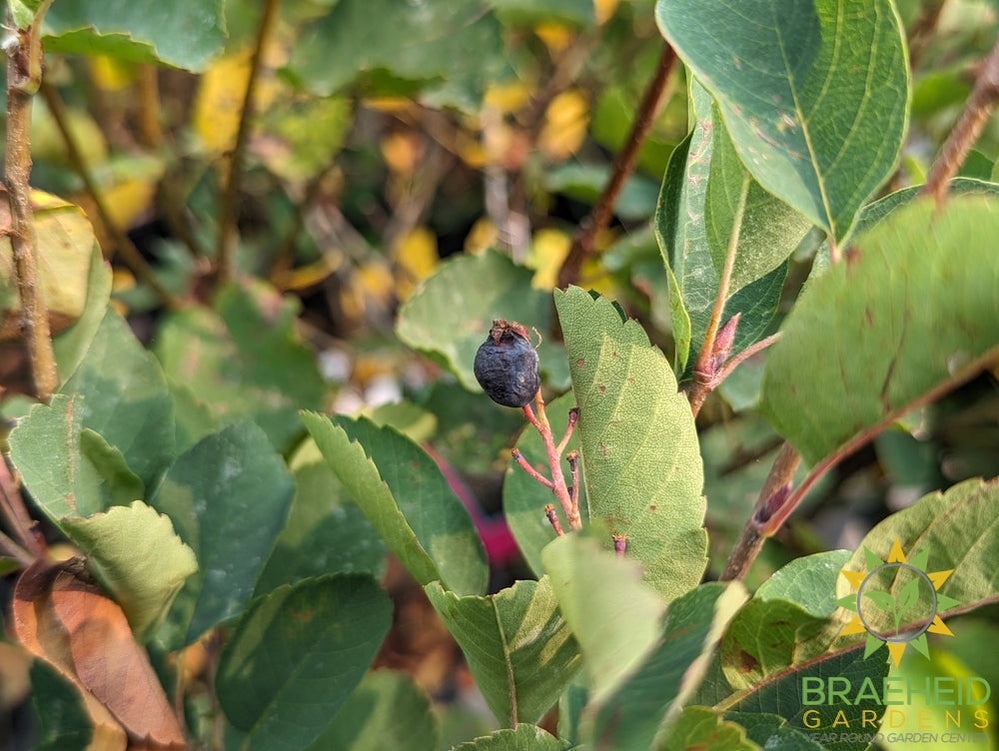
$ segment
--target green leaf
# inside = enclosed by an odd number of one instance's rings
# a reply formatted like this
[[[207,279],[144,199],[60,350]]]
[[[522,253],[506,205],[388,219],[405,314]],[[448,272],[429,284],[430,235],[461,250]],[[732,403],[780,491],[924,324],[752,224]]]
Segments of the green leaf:
[[[568,743],[560,740],[541,728],[527,723],[522,723],[514,729],[503,729],[486,736],[452,747],[451,751],[568,751],[570,747]]]
[[[823,751],[823,746],[807,737],[802,731],[794,728],[783,718],[776,715],[761,713],[726,712],[724,716],[725,720],[736,723],[744,729],[747,739],[756,743],[759,747],[768,751]]]
[[[735,617],[724,638],[722,645],[722,663],[726,679],[734,688],[749,688],[780,671],[821,654],[829,648],[835,637],[829,630],[830,618],[837,610],[835,599],[839,572],[850,556],[849,551],[831,551],[796,559],[777,571],[758,589],[753,598]],[[837,628],[843,624],[836,620]]]
[[[532,478],[511,460],[503,482],[503,506],[504,516],[526,562],[538,577],[545,573],[541,557],[541,550],[554,539],[555,533],[544,512],[545,506],[549,504],[557,505],[550,489],[542,485]],[[535,429],[529,426],[521,433],[516,445],[528,462],[546,476],[550,475],[543,440]],[[568,423],[569,410],[575,405],[575,396],[569,392],[546,405],[546,413],[557,439]],[[578,434],[574,433],[567,447],[567,451],[578,449]],[[582,518],[587,518],[585,498],[580,497]],[[563,461],[563,472],[566,478],[570,477],[568,465]],[[562,519],[563,528],[568,528],[566,520]]]
[[[530,329],[548,330],[551,319],[549,294],[531,287],[532,271],[516,265],[507,257],[496,251],[490,250],[478,255],[463,255],[444,263],[434,275],[425,280],[401,308],[396,329],[399,338],[408,345],[428,354],[449,368],[466,388],[481,393],[472,368],[477,349],[485,341],[493,319],[500,318],[521,323]],[[542,344],[539,354],[542,370],[550,369],[549,361],[557,355],[554,346]]]
[[[703,472],[694,422],[687,399],[678,392],[675,378],[662,352],[650,345],[642,328],[634,321],[622,322],[614,306],[604,299],[595,300],[578,287],[554,294],[566,345],[576,402],[580,409],[578,426],[583,474],[591,518],[605,524],[609,532],[627,537],[627,553],[645,565],[645,581],[669,600],[697,586],[706,566],[707,535],[703,528],[705,501],[702,495]]]
[[[229,722],[247,735],[241,748],[279,751],[305,748],[318,739],[368,668],[391,625],[391,602],[370,576],[356,574],[321,577],[282,587],[253,602],[220,655],[216,684],[219,701]]]
[[[448,589],[461,594],[478,594],[485,591],[488,575],[484,551],[468,512],[450,488],[434,462],[421,448],[390,427],[378,427],[366,419],[354,420],[339,418],[335,426],[326,416],[305,412],[302,419],[327,462],[391,550],[420,584],[440,579]]]
[[[994,565],[999,549],[999,482],[973,479],[956,485],[944,493],[937,492],[926,495],[914,504],[888,517],[868,533],[859,549],[842,568],[853,571],[869,571],[863,552],[865,548],[887,557],[896,538],[909,561],[926,556],[926,573],[955,570],[937,589],[939,598],[948,604],[939,606],[940,615],[956,609],[964,611],[996,601],[999,597],[999,578]],[[893,597],[906,583],[896,576],[886,593]],[[838,594],[848,595],[849,585],[841,579]]]
[[[261,595],[281,585],[326,573],[368,572],[377,577],[382,574],[385,564],[386,545],[351,499],[312,439],[306,439],[288,461],[295,480],[295,491],[287,521],[278,536],[269,559],[256,584],[255,595]]]
[[[685,751],[696,748],[700,751],[753,751],[760,748],[747,738],[744,729],[733,722],[727,721],[707,707],[686,707],[670,727],[664,743],[657,747],[657,751]]]
[[[360,683],[348,696],[327,727],[314,743],[308,747],[309,751],[326,751],[333,748],[342,751],[433,751],[439,747],[440,730],[429,699],[417,686],[408,674],[381,669],[364,675]]]
[[[857,240],[856,252],[809,284],[785,322],[781,340],[769,351],[763,387],[762,409],[778,431],[813,464],[845,445],[861,445],[909,410],[963,382],[999,358],[999,260],[979,238],[999,233],[999,209],[994,201],[981,196],[953,196],[939,211],[932,201],[919,201],[897,210]]]
[[[73,374],[62,387],[63,393],[83,395],[83,400],[78,402],[81,425],[100,434],[109,445],[119,450],[126,465],[148,488],[155,484],[174,457],[174,439],[173,404],[163,373],[156,360],[138,341],[125,321],[115,311],[108,309],[85,354]]]
[[[561,22],[582,26],[592,26],[594,22],[594,6],[591,0],[492,0],[491,4],[505,24],[525,24],[534,25],[545,22]]]
[[[706,583],[673,601],[668,609],[660,642],[637,672],[608,700],[597,711],[591,731],[592,746],[596,748],[650,748],[667,714],[674,715],[688,699],[703,677],[708,662],[726,626],[747,597],[741,584]]]
[[[123,610],[138,640],[144,641],[161,621],[187,577],[198,571],[198,564],[193,552],[175,533],[171,521],[140,501],[136,501],[129,506],[117,506],[84,519],[63,519],[62,527],[76,544],[87,553],[89,565]]]
[[[171,649],[193,642],[210,628],[241,613],[252,595],[256,580],[286,519],[293,491],[293,482],[283,460],[274,450],[264,433],[254,423],[247,422],[227,427],[201,441],[177,459],[150,500],[150,505],[171,518],[181,539],[195,551],[201,570],[187,580],[157,637]]]
[[[723,0],[658,0],[655,17],[664,36],[716,101],[740,158],[762,187],[796,208],[840,242],[846,236],[860,207],[894,170],[905,131],[909,89],[908,67],[899,20],[889,0],[819,0],[804,5],[793,0],[751,0],[734,5]]]
[[[11,433],[9,439],[10,457],[33,501],[57,527],[65,517],[86,517],[105,510],[114,503],[128,503],[135,499],[135,491],[142,491],[142,484],[124,465],[121,455],[109,448],[99,435],[88,431],[86,440],[82,436],[82,398],[56,394],[49,405],[36,403]]]
[[[749,176],[735,152],[727,132],[707,92],[694,80],[690,87],[696,125],[686,141],[674,151],[665,174],[655,220],[657,238],[676,290],[670,291],[674,326],[684,334],[677,338],[676,361],[678,372],[687,373],[700,350],[720,285],[726,257],[743,192],[746,200],[739,217],[738,238],[722,321],[742,313],[732,353],[736,354],[762,337],[777,310],[786,270],[785,262],[813,226],[807,218],[767,192]]]
[[[41,660],[33,660],[30,669],[31,701],[39,725],[36,751],[76,751],[90,747],[95,735],[94,722],[88,713],[80,690],[63,677],[54,667]],[[101,740],[108,745],[119,741],[123,746],[126,742],[123,731],[106,731]]]
[[[221,1],[179,0],[169,3],[108,3],[101,0],[57,0],[45,15],[43,43],[46,51],[88,55],[106,55],[116,59],[165,64],[193,71],[202,71],[211,60],[222,51],[225,41],[225,33]]]
[[[485,597],[468,596],[462,597],[447,591],[436,581],[423,587],[448,630],[462,648],[475,681],[491,710],[504,726],[515,727],[520,723],[537,723],[560,696],[580,666],[579,648],[560,612],[548,578],[544,577],[539,581],[520,581],[496,594]]]
[[[603,549],[597,540],[575,534],[558,537],[543,550],[542,558],[560,608],[582,650],[589,681],[591,702],[601,702],[641,665],[661,634],[661,618],[665,605],[661,596],[641,581],[641,568],[633,558],[621,558]]]
[[[311,93],[325,96],[355,85],[367,96],[392,95],[410,95],[423,91],[425,100],[434,105],[452,105],[472,111],[477,110],[486,81],[494,80],[499,74],[503,60],[503,45],[500,26],[487,4],[479,0],[462,0],[426,5],[400,5],[392,0],[339,0],[325,16],[311,23],[302,33],[293,51],[289,67]]]
[[[786,670],[723,703],[726,709],[745,713],[779,715],[793,728],[808,728],[810,732],[834,731],[834,739],[824,740],[822,746],[830,751],[855,751],[857,743],[849,741],[849,733],[841,736],[840,731],[849,728],[852,732],[877,731],[875,718],[880,718],[884,710],[881,699],[883,681],[888,672],[889,663],[883,654],[865,658],[861,649],[854,649],[817,660],[797,668]],[[835,678],[834,689],[845,690],[850,703],[835,701],[828,695],[830,678]]]
[[[314,353],[302,343],[295,329],[298,304],[290,298],[282,298],[263,284],[245,287],[231,285],[221,290],[214,301],[214,310],[200,306],[170,315],[159,328],[154,348],[169,379],[190,389],[215,420],[226,424],[250,417],[265,431],[279,451],[286,452],[301,432],[298,409],[318,409],[326,392],[326,387],[316,365]]]

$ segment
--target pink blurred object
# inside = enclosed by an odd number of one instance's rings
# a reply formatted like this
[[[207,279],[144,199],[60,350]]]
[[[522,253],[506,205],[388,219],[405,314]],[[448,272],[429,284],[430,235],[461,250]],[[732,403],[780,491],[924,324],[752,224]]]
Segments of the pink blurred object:
[[[520,559],[520,552],[516,542],[511,533],[504,517],[501,513],[486,517],[472,491],[454,469],[428,446],[423,445],[424,449],[437,464],[452,490],[468,510],[476,530],[482,542],[491,568],[503,567],[511,564]]]

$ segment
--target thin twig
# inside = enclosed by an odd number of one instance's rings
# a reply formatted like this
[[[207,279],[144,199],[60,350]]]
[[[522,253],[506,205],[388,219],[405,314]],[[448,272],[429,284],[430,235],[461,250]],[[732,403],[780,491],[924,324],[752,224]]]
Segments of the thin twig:
[[[553,504],[547,504],[544,509],[545,515],[551,525],[557,536],[562,536],[565,534],[557,515],[555,508]]]
[[[761,530],[762,516],[770,517],[768,511],[774,499],[780,497],[783,489],[789,486],[800,462],[800,455],[790,444],[785,442],[780,449],[762,489],[751,517],[745,526],[720,578],[722,581],[741,580],[761,549],[766,537]]]
[[[540,388],[535,399],[537,410],[537,425],[545,446],[546,454],[550,467],[554,486],[553,491],[566,516],[570,529],[576,530],[581,529],[582,525],[578,509],[574,508],[561,465],[561,457],[557,450],[545,409],[545,403]]]
[[[21,325],[27,346],[35,394],[46,401],[58,385],[58,377],[51,339],[48,314],[38,273],[39,262],[29,181],[32,161],[30,152],[31,100],[41,81],[42,49],[38,29],[43,11],[35,17],[35,23],[25,29],[16,29],[17,45],[8,51],[5,179],[10,210],[11,227],[8,231],[12,250],[14,279],[21,306]],[[8,28],[16,28],[9,10],[7,20]]]
[[[228,164],[227,180],[221,203],[218,230],[217,268],[219,279],[223,284],[232,279],[234,271],[233,255],[241,180],[241,162],[248,138],[254,98],[261,68],[263,53],[274,24],[280,0],[265,0],[255,42],[234,145]]]
[[[718,372],[715,377],[715,382],[711,385],[714,388],[728,377],[737,366],[748,359],[769,347],[778,341],[782,332],[777,332],[756,342],[729,359]]]
[[[593,254],[596,236],[608,226],[612,217],[614,206],[628,176],[633,172],[639,151],[653,125],[661,103],[670,74],[676,62],[676,54],[670,45],[665,44],[653,76],[644,93],[630,132],[624,146],[615,159],[611,176],[587,219],[581,226],[574,239],[568,255],[560,271],[559,284],[563,287],[578,282],[584,261]]]
[[[106,233],[124,262],[140,281],[148,286],[165,307],[178,310],[182,305],[181,301],[161,284],[146,261],[124,231],[116,225],[101,191],[96,184],[82,155],[82,151],[68,124],[68,117],[64,105],[55,88],[43,80],[41,84],[40,90],[66,146],[68,160],[83,182],[85,190],[91,199]]]
[[[986,58],[960,118],[949,135],[931,169],[926,182],[921,191],[921,195],[932,195],[939,206],[943,201],[949,182],[955,175],[982,131],[999,99],[999,38]]]
[[[539,472],[526,460],[521,452],[516,448],[511,451],[512,457],[525,472],[536,481],[550,489],[554,489],[554,483]]]

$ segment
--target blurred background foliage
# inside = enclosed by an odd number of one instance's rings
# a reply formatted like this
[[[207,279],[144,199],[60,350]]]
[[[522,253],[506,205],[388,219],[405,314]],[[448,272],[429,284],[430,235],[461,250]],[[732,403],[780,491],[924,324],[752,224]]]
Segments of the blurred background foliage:
[[[109,18],[96,1],[56,0],[46,19],[46,78],[52,93],[36,98],[32,124],[33,186],[83,208],[113,269],[111,299],[159,359],[174,393],[180,444],[191,445],[217,419],[256,418],[278,448],[290,455],[296,445],[295,408],[324,408],[392,424],[429,448],[482,524],[497,589],[525,572],[499,518],[502,480],[523,417],[477,394],[451,363],[419,353],[397,314],[417,294],[445,300],[442,280],[424,283],[444,265],[476,257],[470,268],[486,292],[501,274],[513,307],[542,334],[547,394],[554,396],[569,386],[548,295],[576,233],[610,174],[663,47],[650,0],[462,0],[412,3],[399,0],[285,0],[264,44],[240,163],[236,253],[237,283],[219,290],[214,276],[220,221],[264,4],[258,0],[175,0],[163,15],[135,2],[133,18]],[[829,476],[752,569],[751,588],[791,557],[836,547],[853,548],[873,523],[929,491],[969,477],[999,474],[999,393],[987,375],[913,417],[908,431],[888,432]],[[680,66],[670,76],[664,105],[579,283],[620,303],[668,353],[671,346],[666,276],[651,227],[660,182],[672,149],[689,131],[686,82]],[[982,0],[897,0],[909,40],[914,83],[910,130],[903,161],[889,189],[919,184],[970,90],[977,66],[999,30],[999,2]],[[719,573],[769,468],[780,439],[752,409],[758,393],[760,363],[750,360],[711,398],[699,417],[712,549],[711,573]],[[457,650],[417,589],[390,564],[385,579],[397,602],[396,625],[379,660],[408,670],[437,698],[468,696]],[[28,389],[23,353],[8,331],[0,343],[5,416],[22,414]],[[78,293],[94,283],[77,245],[69,241],[43,250],[57,289]],[[999,125],[994,117],[961,174],[996,180]],[[0,723],[24,699],[9,646],[0,642]],[[156,279],[186,307],[175,311],[122,258],[122,239],[134,245]],[[480,709],[446,713],[444,738],[469,738],[488,715]],[[428,325],[459,328],[474,311],[458,307],[435,311]],[[784,297],[791,302],[813,259],[795,256]],[[65,206],[57,228],[70,236],[80,215]],[[978,611],[979,628],[992,633],[988,612]],[[79,314],[83,302],[69,299],[67,315]]]

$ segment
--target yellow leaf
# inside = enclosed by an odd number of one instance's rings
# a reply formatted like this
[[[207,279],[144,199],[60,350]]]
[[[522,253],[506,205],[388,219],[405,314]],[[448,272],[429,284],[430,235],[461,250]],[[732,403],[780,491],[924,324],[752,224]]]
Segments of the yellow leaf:
[[[57,197],[40,191],[31,191],[36,239],[39,252],[38,277],[46,304],[53,321],[53,328],[58,329],[79,317],[85,306],[87,295],[87,281],[94,250],[95,239],[92,227],[80,208]],[[0,310],[20,310],[20,302],[13,284],[12,252],[9,237],[0,237]],[[9,206],[5,192],[0,194],[0,227],[10,227]]]
[[[100,90],[110,92],[120,91],[126,88],[133,82],[135,69],[130,63],[103,55],[99,55],[89,58],[91,79]]]
[[[468,253],[478,253],[494,246],[498,237],[498,232],[494,223],[487,217],[481,217],[473,225],[465,239],[464,246],[464,251]]]
[[[570,90],[557,95],[551,102],[546,110],[544,123],[538,139],[538,145],[545,157],[552,161],[562,161],[577,151],[586,137],[589,119],[589,105],[584,95],[579,90]]]
[[[413,133],[394,132],[387,135],[381,140],[381,151],[387,167],[393,172],[401,174],[408,174],[412,172],[420,157],[421,149],[418,137]]]
[[[572,39],[573,33],[571,29],[564,25],[556,23],[546,23],[538,25],[534,30],[536,34],[545,44],[552,54],[560,52],[566,48]]]
[[[496,83],[489,85],[484,96],[484,103],[505,113],[513,112],[527,105],[530,101],[531,89],[520,80],[504,83]]]
[[[194,111],[192,119],[194,128],[205,148],[212,154],[223,154],[233,147],[238,127],[243,99],[250,71],[250,52],[247,50],[237,54],[216,59],[202,75],[194,106]]]
[[[613,16],[619,4],[619,0],[594,0],[596,21],[598,25],[602,25]]]
[[[417,227],[399,242],[394,252],[397,274],[396,295],[400,301],[408,298],[419,281],[430,275],[437,267],[439,262],[436,237],[427,227]]]
[[[539,289],[552,290],[557,286],[558,273],[571,247],[571,238],[566,232],[553,228],[547,228],[536,231],[525,263],[528,267],[534,269],[535,273],[532,282],[532,287]]]

